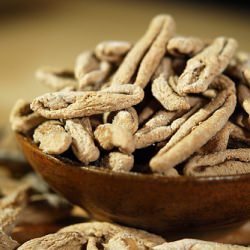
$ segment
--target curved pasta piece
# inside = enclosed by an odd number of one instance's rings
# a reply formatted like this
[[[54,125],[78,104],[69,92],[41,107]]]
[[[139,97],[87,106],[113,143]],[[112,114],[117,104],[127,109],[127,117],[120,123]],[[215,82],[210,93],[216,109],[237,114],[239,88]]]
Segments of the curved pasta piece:
[[[101,91],[69,92],[60,92],[48,93],[42,96],[38,97],[34,99],[31,105],[31,109],[35,111],[39,114],[47,118],[52,119],[64,119],[81,117],[94,115],[95,114],[100,114],[104,112],[120,110],[126,108],[128,108],[142,101],[144,95],[144,91],[138,86],[129,84],[123,85],[119,85],[117,84],[112,86]]]

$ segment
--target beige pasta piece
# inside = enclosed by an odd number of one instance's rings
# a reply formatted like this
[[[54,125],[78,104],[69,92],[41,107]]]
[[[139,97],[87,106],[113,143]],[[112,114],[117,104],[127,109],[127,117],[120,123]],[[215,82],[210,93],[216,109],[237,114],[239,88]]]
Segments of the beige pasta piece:
[[[97,70],[99,67],[99,63],[97,59],[94,55],[92,51],[85,51],[78,55],[78,56],[76,60],[74,72],[75,73],[75,77],[79,80],[81,80],[85,75],[86,74],[94,70]]]
[[[173,67],[172,66],[172,62],[171,58],[165,57],[161,60],[161,61],[157,68],[156,69],[152,77],[152,80],[154,80],[162,75],[164,79],[168,79],[171,75],[174,75]]]
[[[144,96],[144,92],[139,86],[128,84],[121,85],[115,84],[108,88],[101,90],[103,91],[67,92],[60,92],[48,93],[42,96],[38,97],[34,99],[31,105],[32,110],[47,118],[54,119],[64,119],[75,118],[94,115],[99,114],[106,112],[119,110],[123,109],[128,108],[141,102]]]
[[[37,113],[32,111],[30,107],[30,103],[24,100],[20,99],[15,103],[15,104],[11,111],[10,116],[10,120],[11,126],[14,131],[25,133],[29,132],[32,129],[36,127],[40,124],[46,120],[46,119]]]
[[[139,124],[137,112],[134,107],[131,107],[129,108],[115,112],[108,112],[104,113],[102,119],[104,124],[105,123],[111,123],[115,125],[123,127],[128,130],[133,134],[137,131]]]
[[[130,154],[126,154],[119,152],[111,152],[106,156],[104,157],[103,162],[102,162],[104,166],[113,170],[113,171],[120,172],[128,172],[133,168],[134,164],[134,156]]]
[[[18,248],[18,250],[38,250],[36,249],[43,250],[59,250],[63,249],[72,250],[81,250],[87,243],[87,241],[84,234],[79,232],[62,232],[60,233],[48,234],[48,235],[38,238],[33,239],[25,243]]]
[[[95,54],[97,58],[104,61],[113,62],[120,62],[122,59],[128,52],[131,49],[132,45],[130,42],[124,41],[103,41],[96,46],[95,50]]]
[[[237,90],[238,100],[239,103],[249,116],[250,116],[250,89],[246,86],[242,84],[241,84],[237,86]]]
[[[167,52],[172,55],[177,57],[180,56],[193,56],[195,55],[202,50],[205,46],[205,42],[199,38],[193,37],[175,36],[168,41],[167,46]]]
[[[230,135],[233,130],[233,128],[230,122],[228,122],[216,135],[212,138],[200,149],[198,151],[199,154],[205,154],[217,152],[226,150],[227,148],[228,143]]]
[[[199,250],[246,250],[249,248],[247,247],[235,245],[225,244],[213,242],[204,241],[200,240],[192,239],[183,239],[181,240],[175,241],[167,243],[154,247],[153,248],[152,250]]]
[[[29,193],[30,189],[26,186],[21,186],[11,194],[1,199],[0,200],[0,212],[1,210],[0,217],[0,231],[2,231],[7,234],[10,234],[11,231],[20,218],[20,216],[22,212],[26,206],[28,202]]]
[[[103,84],[105,80],[108,76],[111,70],[111,65],[109,62],[103,61],[101,62],[100,63],[98,69],[91,71],[87,73],[81,78],[79,80],[79,89],[82,90],[96,90],[100,88],[101,84]]]
[[[87,242],[86,250],[97,250],[101,249],[97,247],[101,245],[97,243],[99,243],[97,239],[95,237],[91,237],[91,235],[88,239],[88,244]]]
[[[144,130],[143,128],[139,130],[138,131],[135,135],[135,144],[136,149],[144,148],[154,144],[158,142],[164,141],[170,137],[175,131],[175,129],[172,129],[171,126],[161,126],[159,127],[153,128],[148,131]]]
[[[136,77],[135,84],[143,88],[145,88],[161,61],[166,51],[166,45],[168,41],[173,35],[175,31],[175,23],[171,16],[165,16],[165,18],[162,25],[162,28],[159,34],[153,42],[151,46],[146,54],[142,60]]]
[[[28,199],[28,189],[26,188],[20,188],[16,190],[16,191],[9,195],[5,197],[0,199],[0,250],[7,250],[17,249],[15,248],[19,246],[19,243],[12,239],[9,235],[14,227],[17,223],[20,218],[20,216],[27,203]]]
[[[217,93],[218,92],[214,89],[207,89],[206,91],[202,92],[202,96],[206,97],[210,99],[212,99],[216,97]]]
[[[205,144],[219,131],[223,128],[234,110],[236,105],[235,87],[232,81],[228,78],[224,76],[219,76],[214,83],[215,87],[222,89],[215,98],[211,100],[208,104],[203,107],[194,114],[184,123],[182,125],[166,144],[150,161],[150,166],[154,172],[164,173],[166,170],[171,168],[184,161]]]
[[[171,87],[168,82],[172,81],[176,81],[176,77],[170,77],[167,82],[163,77],[164,76],[161,76],[154,80],[154,81],[152,85],[152,93],[155,98],[160,102],[165,109],[171,111],[183,109],[189,109],[190,107],[187,97],[179,96]]]
[[[95,145],[93,138],[92,128],[90,122],[89,118],[84,118],[80,119],[76,119],[66,120],[65,129],[71,135],[72,139],[72,145],[71,143],[72,150],[76,157],[82,162],[86,164],[90,162],[96,161],[99,157],[100,153],[98,148]]]
[[[33,135],[33,138],[35,143],[39,143],[39,148],[44,152],[50,154],[54,154],[58,155],[66,151],[70,146],[72,142],[72,139],[70,134],[66,132],[62,125],[63,124],[58,121],[52,120],[45,122],[35,129],[35,131]]]
[[[168,78],[165,78],[165,79],[167,83],[174,93],[172,94],[176,94],[177,98],[184,97],[182,96],[178,93],[178,89],[177,85],[178,81],[178,77],[177,75],[173,75]]]
[[[17,205],[14,207],[1,208],[0,220],[1,224],[0,226],[0,230],[7,234],[10,234],[11,231],[16,224],[18,219],[20,218],[20,216],[22,208],[18,205]]]
[[[246,174],[250,173],[250,149],[246,148],[239,148],[237,149],[230,149],[201,156],[199,155],[192,158],[187,162],[184,168],[184,175],[193,176],[220,176],[227,175]]]
[[[114,147],[118,147],[121,152],[129,154],[133,152],[135,149],[135,145],[133,136],[131,132],[125,128],[111,124],[103,124],[98,126],[94,132],[94,134],[95,138],[103,149],[108,150],[112,150]]]
[[[176,169],[174,168],[173,168],[169,169],[169,170],[165,172],[165,176],[170,177],[179,177],[180,175]]]
[[[106,112],[102,114],[102,123],[100,124],[111,123],[112,123],[112,121],[114,117],[119,111],[117,112]]]
[[[108,243],[104,245],[106,250],[118,250],[116,249],[123,250],[145,250],[149,249],[143,244],[143,241],[142,241],[134,236],[134,235],[126,233],[122,233],[118,234],[113,238],[110,239]]]
[[[132,107],[129,108],[124,110],[119,111],[114,117],[112,123],[113,124],[124,128],[128,130],[133,134],[138,130],[139,123],[138,120],[138,116],[136,110]]]
[[[172,130],[171,126],[167,126],[178,117],[178,114],[175,112],[165,111],[161,110],[163,111],[158,111],[154,116],[145,123],[143,127],[136,132],[134,137],[135,139],[135,147],[138,149],[147,147],[157,142],[163,141],[168,138],[171,134],[171,132],[174,133]]]
[[[233,82],[228,78],[222,75],[220,77],[216,78],[215,82],[213,84],[215,89],[218,89],[217,96],[210,101],[212,102],[209,103],[195,114],[194,115],[187,123],[190,130],[192,129],[192,126],[197,126],[197,124],[200,124],[201,120],[205,119],[212,113],[217,109],[224,104],[227,97],[233,95],[234,99],[235,97],[235,88]],[[179,132],[178,130],[178,136],[175,136],[175,138],[171,139],[173,141],[170,143],[174,143],[178,140],[179,136],[184,136],[184,134],[188,132],[186,131],[187,127],[183,126]]]
[[[74,71],[72,70],[61,68],[63,69],[58,68],[48,67],[44,68],[42,68],[36,71],[36,77],[41,83],[55,91],[58,91],[63,89],[67,87],[74,88],[78,87],[77,86],[77,82],[74,76]]]
[[[249,62],[250,56],[249,52],[244,51],[240,50],[235,54],[234,58],[237,62],[239,64],[245,65],[249,65],[250,61]]]
[[[233,56],[237,47],[237,42],[231,38],[219,37],[214,40],[212,44],[207,47],[202,51],[195,56],[188,60],[186,67],[184,71],[179,78],[178,85],[179,93],[187,94],[188,93],[199,93],[205,91],[215,78],[217,76],[226,68]]]
[[[20,244],[16,241],[11,238],[11,237],[6,234],[0,229],[0,250],[13,250],[17,248]]]
[[[249,68],[243,70],[243,75],[246,83],[250,88],[250,65]]]
[[[114,93],[118,93],[126,95],[137,98],[137,101],[139,101],[132,105],[134,105],[140,102],[144,97],[144,93],[143,89],[135,85],[131,84],[124,84],[122,85],[118,83],[117,84],[113,84],[113,85],[102,90],[101,92]]]
[[[135,139],[135,145],[136,149],[143,148],[147,147],[155,143],[164,141],[167,139],[176,132],[179,128],[192,114],[196,112],[199,108],[201,104],[199,103],[192,108],[192,109],[185,113],[181,112],[160,111],[156,113],[156,115],[151,118],[142,128],[137,131],[134,137]]]
[[[147,79],[151,77],[161,60],[164,55],[166,49],[162,47],[165,40],[169,39],[170,35],[174,32],[174,22],[171,16],[165,15],[159,15],[154,17],[149,26],[148,29],[141,39],[136,43],[126,56],[114,76],[111,82],[125,84],[130,82],[140,62],[148,50],[148,55],[143,64],[143,66],[140,71],[139,77],[136,82],[141,85],[142,75],[149,62],[150,64],[150,69],[146,76]],[[153,48],[151,49],[149,54],[149,49],[153,43],[155,43]],[[143,86],[147,80],[143,79]],[[166,34],[167,38],[162,37]],[[156,48],[159,44],[160,48]],[[169,29],[167,32],[167,27]],[[160,36],[157,40],[156,38]]]
[[[173,111],[159,110],[159,111],[155,113],[155,115],[144,124],[143,128],[154,128],[162,126],[167,125],[173,121],[173,120],[177,118],[183,113],[185,112],[181,111]]]
[[[141,230],[135,229],[106,222],[89,222],[87,223],[82,223],[69,226],[65,227],[58,232],[79,232],[84,234],[87,239],[91,237],[95,237],[98,241],[100,243],[104,245],[105,246],[111,239],[115,239],[120,238],[121,235],[129,235],[139,242],[141,242],[146,248],[147,249],[153,249],[151,248],[157,245],[162,244],[166,241],[161,237]]]

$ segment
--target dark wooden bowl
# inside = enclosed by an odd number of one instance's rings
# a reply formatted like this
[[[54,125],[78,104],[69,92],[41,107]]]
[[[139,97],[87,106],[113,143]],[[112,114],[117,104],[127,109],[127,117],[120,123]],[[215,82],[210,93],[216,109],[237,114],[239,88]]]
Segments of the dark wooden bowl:
[[[71,202],[87,210],[95,219],[107,221],[112,221],[123,224],[148,230],[152,232],[163,234],[170,231],[195,230],[205,228],[206,230],[220,228],[250,218],[250,174],[233,176],[193,178],[194,177],[171,177],[157,176],[148,174],[130,173],[118,173],[110,171],[106,169],[81,167],[68,163],[64,162],[44,153],[29,139],[17,133],[17,138],[28,161],[31,165],[51,186],[65,197]]]

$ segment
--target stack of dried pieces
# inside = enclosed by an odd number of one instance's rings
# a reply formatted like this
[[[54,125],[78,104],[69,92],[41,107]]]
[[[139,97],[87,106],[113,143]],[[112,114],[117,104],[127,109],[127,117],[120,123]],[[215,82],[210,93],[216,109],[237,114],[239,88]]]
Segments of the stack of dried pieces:
[[[192,176],[232,175],[250,173],[250,151],[249,147],[250,137],[250,98],[250,56],[244,52],[237,52],[237,42],[232,38],[218,37],[213,40],[204,40],[194,37],[185,37],[175,34],[175,22],[170,15],[157,15],[151,22],[146,32],[135,44],[119,41],[105,41],[97,45],[93,51],[85,51],[77,57],[74,70],[46,68],[37,71],[37,78],[57,92],[48,93],[34,99],[31,104],[21,100],[16,103],[11,115],[12,129],[25,134],[32,135],[33,139],[45,153],[64,156],[66,151],[72,153],[73,159],[87,166],[99,166],[109,168],[115,171],[130,171],[149,172],[173,176],[187,175]]]

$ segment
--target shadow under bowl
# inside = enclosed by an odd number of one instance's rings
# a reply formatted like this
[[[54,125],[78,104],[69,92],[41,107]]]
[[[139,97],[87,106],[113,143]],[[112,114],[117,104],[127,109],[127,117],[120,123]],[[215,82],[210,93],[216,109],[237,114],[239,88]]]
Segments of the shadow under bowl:
[[[71,163],[65,162],[42,152],[30,139],[20,134],[16,134],[17,139],[20,144],[26,158],[35,171],[39,173],[51,187],[60,193],[72,203],[78,205],[88,211],[94,219],[105,221],[111,221],[125,225],[139,228],[163,235],[167,232],[180,232],[187,229],[195,231],[205,229],[205,230],[222,228],[250,218],[250,174],[242,175],[214,177],[167,177],[150,174],[132,173],[119,173],[96,167],[80,167]]]

